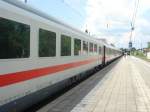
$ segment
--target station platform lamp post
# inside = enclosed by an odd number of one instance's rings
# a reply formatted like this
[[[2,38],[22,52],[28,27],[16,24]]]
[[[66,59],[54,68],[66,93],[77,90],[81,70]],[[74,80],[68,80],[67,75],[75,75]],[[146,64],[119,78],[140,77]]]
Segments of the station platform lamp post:
[[[132,35],[135,28],[134,27],[131,22],[131,30],[129,43],[129,47],[130,55],[132,50],[133,45],[132,40]]]

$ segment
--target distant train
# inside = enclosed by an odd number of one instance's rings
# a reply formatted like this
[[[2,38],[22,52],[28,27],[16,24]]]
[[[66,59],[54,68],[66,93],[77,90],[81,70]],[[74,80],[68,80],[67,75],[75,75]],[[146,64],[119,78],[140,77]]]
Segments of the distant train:
[[[92,69],[105,64],[121,56],[122,55],[121,51],[115,48],[105,44],[98,40],[93,38],[85,33],[81,32],[76,29],[57,20],[47,15],[28,6],[15,0],[1,0],[0,3],[0,112],[19,112],[40,101],[50,95],[63,88],[67,85],[77,80],[86,76],[85,72]]]

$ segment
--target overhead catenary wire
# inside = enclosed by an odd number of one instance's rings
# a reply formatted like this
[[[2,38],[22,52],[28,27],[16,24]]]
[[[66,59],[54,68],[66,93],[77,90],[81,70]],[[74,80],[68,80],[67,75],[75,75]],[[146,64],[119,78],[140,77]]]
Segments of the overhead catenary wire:
[[[133,14],[131,20],[131,28],[130,37],[129,44],[129,48],[133,47],[132,46],[131,43],[132,45],[132,40],[133,32],[135,29],[135,24],[138,10],[139,6],[139,0],[135,0],[134,9]]]
[[[72,10],[75,14],[76,14],[81,18],[83,19],[84,18],[83,14],[82,14],[77,10],[69,4],[64,0],[60,0],[61,2],[62,3]]]
[[[135,22],[138,10],[139,4],[139,0],[136,0],[135,2],[134,11],[132,16],[131,25],[133,27],[135,27]]]
[[[78,14],[78,16],[81,20],[85,19],[85,17],[82,13],[77,10],[72,6],[68,3],[67,4],[66,0],[60,0],[61,4],[62,3],[72,10],[72,12],[74,12],[77,16]],[[87,23],[86,25],[85,32],[89,34],[90,36],[90,33],[87,27]]]
[[[139,4],[139,0],[135,0],[134,10],[133,13],[131,21],[131,29],[134,30],[136,18],[138,10]]]

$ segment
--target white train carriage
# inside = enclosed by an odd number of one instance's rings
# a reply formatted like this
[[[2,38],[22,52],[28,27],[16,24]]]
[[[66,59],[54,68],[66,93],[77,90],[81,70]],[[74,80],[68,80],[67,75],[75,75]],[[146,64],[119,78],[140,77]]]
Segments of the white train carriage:
[[[122,53],[122,52],[114,47],[109,45],[105,45],[105,63],[108,63],[115,59],[117,57],[123,54]]]
[[[10,0],[1,0],[0,3],[0,66],[0,112],[17,112],[21,111],[30,106],[43,99],[60,89],[65,87],[73,79],[77,78],[84,77],[83,73],[105,63],[105,58],[105,57],[109,58],[109,54],[104,54],[104,46],[108,49],[109,47],[98,41],[92,38],[88,35],[77,30],[43,13],[21,3],[16,1]],[[111,47],[113,57],[110,58],[112,60],[120,56],[121,52]]]

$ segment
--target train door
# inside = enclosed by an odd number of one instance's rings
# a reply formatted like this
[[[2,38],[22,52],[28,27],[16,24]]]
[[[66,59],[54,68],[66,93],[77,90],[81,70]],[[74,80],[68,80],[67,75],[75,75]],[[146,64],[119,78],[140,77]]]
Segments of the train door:
[[[106,52],[106,46],[103,46],[102,55],[102,64],[105,65]]]

